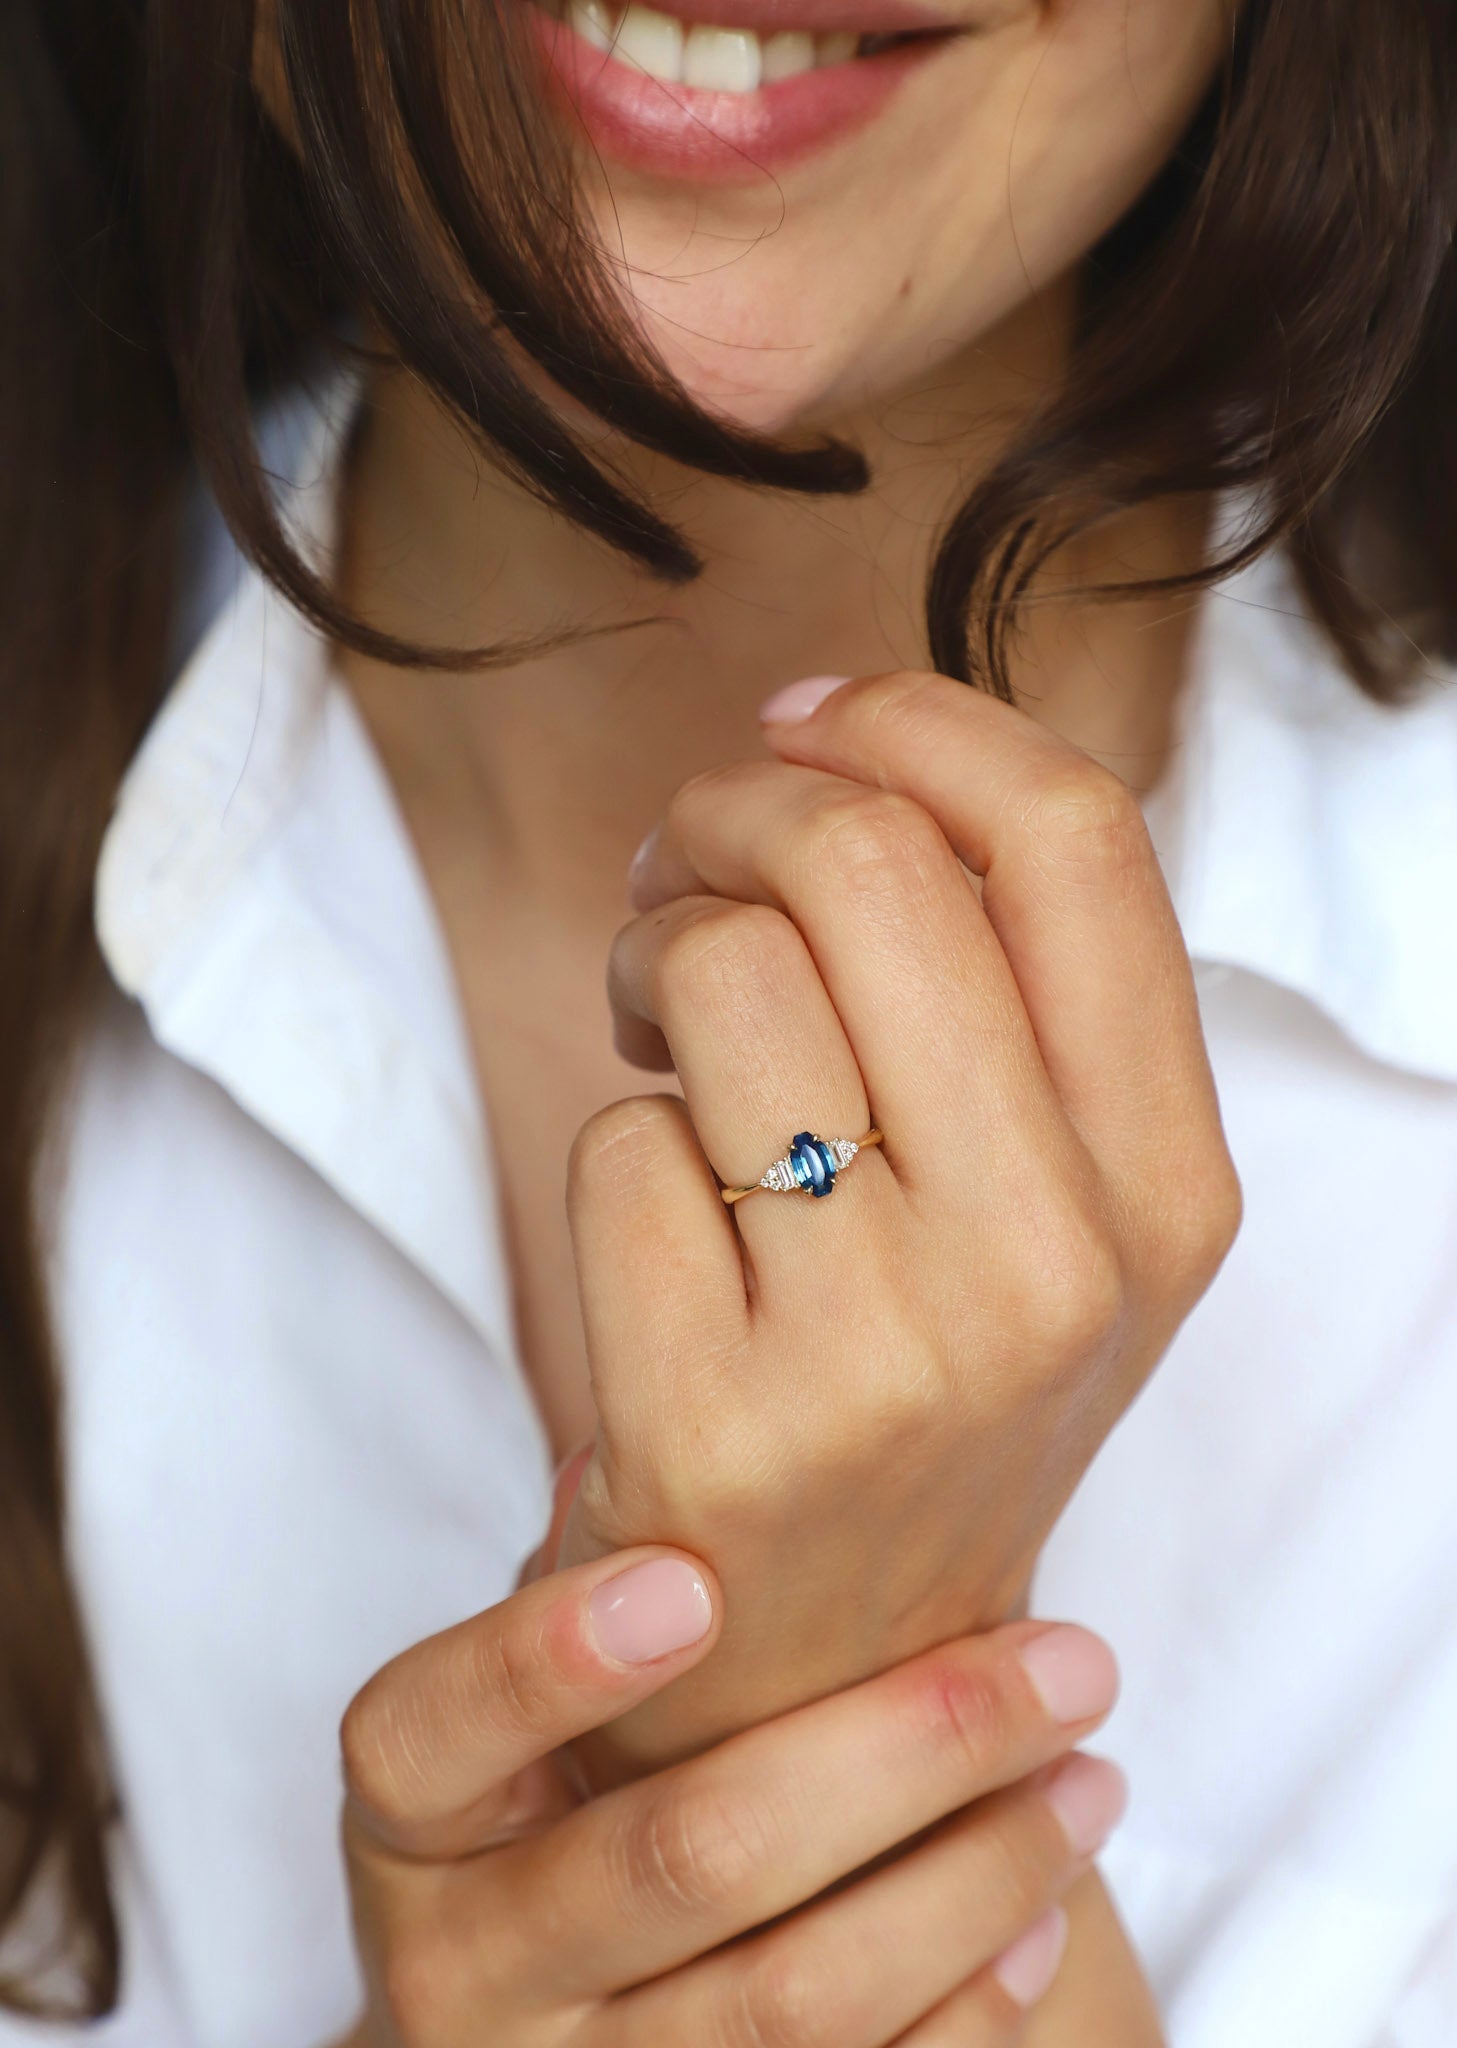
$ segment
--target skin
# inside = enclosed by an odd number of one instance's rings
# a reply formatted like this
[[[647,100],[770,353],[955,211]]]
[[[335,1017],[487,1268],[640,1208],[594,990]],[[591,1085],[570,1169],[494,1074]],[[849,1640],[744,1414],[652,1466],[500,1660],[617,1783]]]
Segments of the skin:
[[[674,1067],[686,1100],[639,1098],[598,1113],[576,1145],[568,1190],[600,1426],[563,1543],[567,1559],[613,1548],[647,1523],[718,1563],[729,1603],[728,1656],[613,1738],[650,1761],[853,1679],[961,1627],[987,1626],[1021,1610],[1041,1545],[1089,1460],[1211,1278],[1230,1242],[1238,1204],[1180,935],[1138,808],[1122,783],[1011,708],[940,677],[900,674],[844,684],[806,721],[766,727],[776,759],[715,769],[680,789],[632,880],[639,917],[617,936],[608,969],[622,1043],[639,1063]],[[855,1162],[829,1203],[754,1195],[728,1213],[716,1183],[751,1184],[794,1127],[797,1107],[823,1132],[856,1136],[878,1122],[887,1142]]]
[[[617,2048],[648,2041],[739,2044],[792,2040],[865,2048],[894,2039],[909,2048],[997,2048],[1020,2038],[1027,2005],[1055,1966],[1066,1923],[1058,1905],[1121,1810],[1123,1783],[1113,1767],[1066,1752],[1107,1713],[1117,1682],[1110,1653],[1085,1631],[1063,1630],[1085,1671],[1073,1717],[1054,1713],[1025,1656],[1051,1634],[1027,1623],[949,1645],[875,1681],[746,1732],[706,1756],[583,1804],[552,1752],[679,1678],[717,1646],[722,1598],[710,1572],[696,1568],[711,1617],[697,1644],[634,1666],[604,1654],[589,1605],[596,1590],[674,1554],[657,1547],[558,1573],[395,1660],[354,1701],[342,1730],[348,1789],[344,1831],[356,1920],[370,1982],[370,2010],[346,2048],[467,2048],[488,2021],[492,2048]]]
[[[839,423],[913,390],[930,366],[989,336],[1003,320],[1051,290],[1142,190],[1180,136],[1230,32],[1228,0],[941,0],[940,17],[965,32],[953,48],[910,80],[880,119],[845,147],[728,192],[652,179],[580,151],[580,181],[601,241],[650,342],[689,391],[736,420],[776,431],[808,422]],[[958,392],[937,380],[954,418]]]
[[[617,265],[625,309],[698,399],[754,427],[832,426],[866,448],[877,483],[851,503],[786,501],[701,478],[633,447],[606,448],[638,486],[667,504],[712,565],[697,585],[667,593],[499,478],[412,380],[380,369],[345,492],[343,592],[389,631],[481,641],[581,624],[634,626],[480,678],[402,677],[348,653],[339,661],[400,796],[455,964],[501,1176],[522,1353],[558,1452],[594,1443],[562,1539],[574,1571],[633,1544],[672,1542],[713,1568],[725,1623],[707,1660],[574,1725],[542,1708],[530,1726],[534,1754],[570,1737],[592,1785],[661,1784],[690,1757],[716,1758],[750,1802],[756,1765],[738,1730],[788,1730],[801,1706],[1022,1611],[1040,1543],[1087,1463],[1220,1263],[1239,1216],[1182,948],[1132,794],[1160,774],[1188,645],[1187,607],[1090,605],[1062,591],[1189,568],[1201,552],[1204,508],[1167,507],[1099,535],[1053,573],[1018,647],[1016,712],[920,672],[916,604],[937,523],[1065,367],[1080,259],[1162,163],[1210,76],[1229,23],[1225,0],[1003,0],[946,14],[976,27],[862,138],[762,189],[691,194],[582,158],[583,197]],[[1159,2024],[1095,1877],[1068,1892],[1073,1938],[1056,1988],[1020,2038],[1051,2048],[1155,2043]],[[351,1852],[377,2006],[361,2038],[432,2048],[481,2012],[481,1977],[457,1974],[458,2011],[395,2014],[379,1963],[422,1939],[409,1885],[374,1884],[367,1829]],[[797,1127],[858,1136],[873,1114],[888,1134],[826,1203],[757,1195],[730,1217],[715,1182],[754,1180]],[[446,1749],[467,1743],[478,1718],[423,1652],[387,1679],[383,1769],[456,1698]],[[927,1974],[915,2023],[874,2037],[971,2048],[985,2036],[972,1967],[964,1996]],[[775,687],[809,672],[861,678],[803,724],[757,727],[755,707]],[[510,1887],[450,1924],[483,1954],[514,1924]],[[655,820],[663,827],[627,896],[628,858]],[[671,1068],[682,1093],[643,1095],[642,1068]],[[842,2039],[809,2014],[783,2040]],[[854,1961],[848,1921],[822,1979]],[[285,123],[264,40],[259,86]]]

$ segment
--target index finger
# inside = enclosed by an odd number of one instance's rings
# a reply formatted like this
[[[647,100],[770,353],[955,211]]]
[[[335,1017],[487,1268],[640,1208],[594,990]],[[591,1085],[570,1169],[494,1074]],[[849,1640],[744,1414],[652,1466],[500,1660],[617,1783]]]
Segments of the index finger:
[[[373,1677],[350,1705],[340,1729],[350,1822],[396,1854],[436,1860],[468,1855],[491,1844],[509,1805],[513,1779],[566,1743],[616,1718],[695,1664],[710,1650],[721,1626],[721,1599],[713,1574],[695,1559],[660,1546],[646,1546],[580,1565],[527,1586],[498,1605],[404,1652]]]
[[[554,1989],[577,1998],[655,1978],[800,1906],[968,1805],[1027,1777],[1081,1741],[1112,1709],[1118,1669],[1105,1643],[1080,1628],[1032,1622],[952,1642],[872,1679],[748,1729],[692,1760],[598,1798],[513,1854],[512,1898],[526,1922],[541,1930],[533,1951],[549,1958]]]

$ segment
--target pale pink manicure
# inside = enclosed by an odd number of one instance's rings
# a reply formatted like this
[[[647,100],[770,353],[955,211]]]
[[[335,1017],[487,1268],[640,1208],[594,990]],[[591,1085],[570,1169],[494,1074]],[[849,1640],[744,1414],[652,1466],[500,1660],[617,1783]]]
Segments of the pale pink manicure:
[[[1052,1986],[1065,1951],[1068,1935],[1068,1918],[1061,1908],[1054,1908],[1035,1924],[1015,1943],[1004,1952],[993,1968],[993,1974],[1009,1997],[1020,2007],[1029,2008],[1038,2002]]]
[[[1100,1718],[1109,1712],[1117,1699],[1119,1682],[1117,1666],[1111,1650],[1097,1635],[1075,1625],[1052,1626],[1023,1645],[1018,1657],[1050,1716],[1064,1726]]]
[[[1046,1786],[1045,1797],[1062,1827],[1074,1855],[1083,1856],[1095,1854],[1113,1832],[1126,1810],[1128,1792],[1126,1779],[1117,1766],[1104,1759],[1074,1753],[1058,1769]]]
[[[696,1643],[706,1635],[713,1621],[712,1601],[704,1580],[692,1566],[676,1558],[661,1558],[636,1566],[599,1586],[587,1601],[591,1624],[602,1652],[615,1662],[632,1665],[650,1662]]]
[[[782,688],[765,701],[758,714],[762,723],[793,723],[805,720],[836,690],[851,679],[845,676],[824,675],[800,679]]]
[[[634,892],[655,851],[660,835],[660,827],[656,824],[646,836],[632,858],[628,873],[628,885],[630,895]]]

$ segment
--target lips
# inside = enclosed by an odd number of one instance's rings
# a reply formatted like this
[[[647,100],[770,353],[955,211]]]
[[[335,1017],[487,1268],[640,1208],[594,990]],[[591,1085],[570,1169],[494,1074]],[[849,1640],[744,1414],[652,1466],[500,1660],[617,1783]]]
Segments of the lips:
[[[565,0],[561,16],[534,4],[529,11],[555,96],[603,155],[648,175],[703,184],[744,184],[760,180],[857,133],[881,112],[911,74],[946,48],[957,32],[928,10],[904,0],[676,0],[673,16],[635,5],[624,11],[601,0]]]

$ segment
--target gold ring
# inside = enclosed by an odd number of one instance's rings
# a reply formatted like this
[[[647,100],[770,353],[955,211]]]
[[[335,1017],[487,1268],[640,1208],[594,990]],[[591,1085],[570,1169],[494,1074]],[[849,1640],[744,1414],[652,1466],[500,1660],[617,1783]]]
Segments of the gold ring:
[[[858,1140],[825,1140],[811,1132],[801,1132],[791,1140],[787,1153],[772,1164],[758,1182],[745,1186],[721,1188],[722,1201],[730,1205],[760,1190],[785,1193],[807,1191],[820,1198],[833,1192],[839,1173],[862,1151],[883,1143],[883,1133],[874,1126]]]

